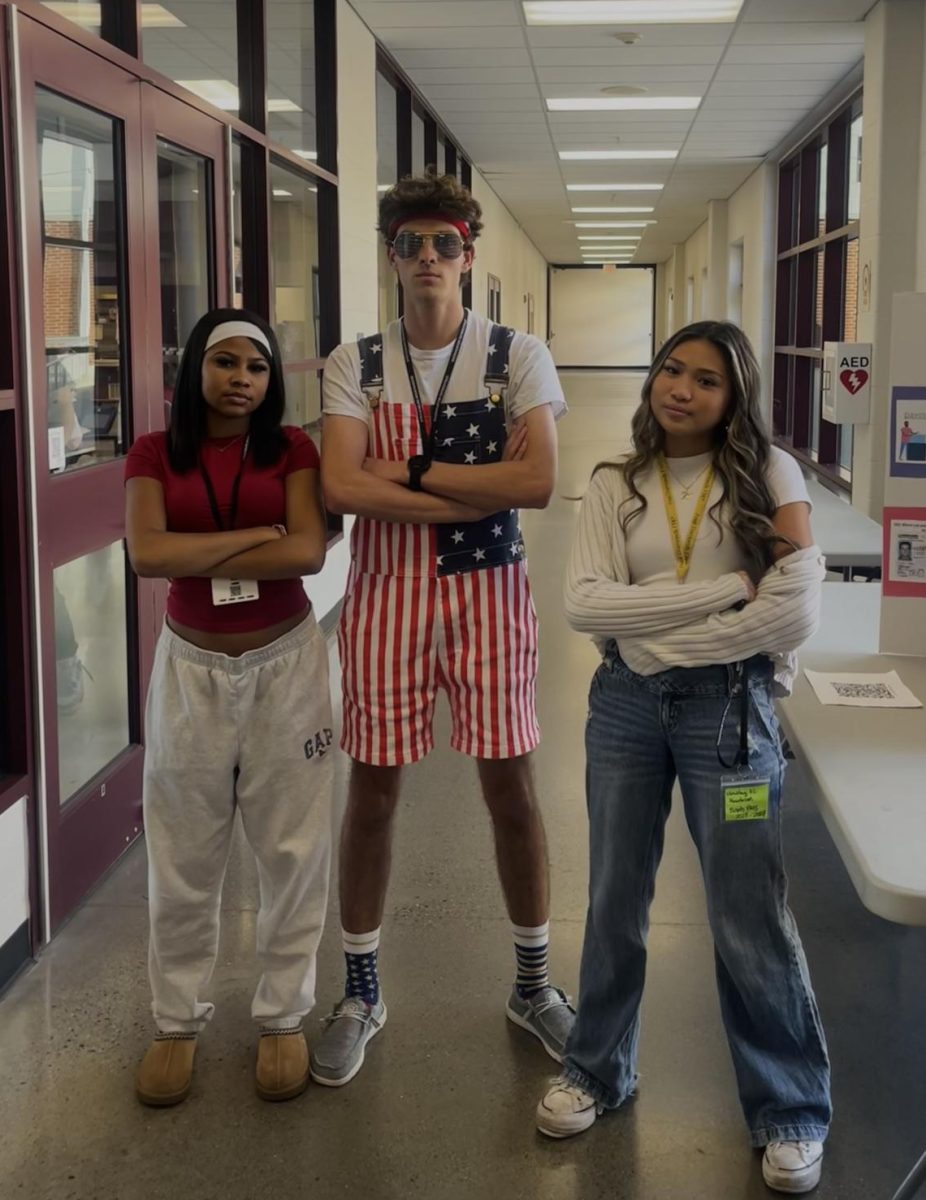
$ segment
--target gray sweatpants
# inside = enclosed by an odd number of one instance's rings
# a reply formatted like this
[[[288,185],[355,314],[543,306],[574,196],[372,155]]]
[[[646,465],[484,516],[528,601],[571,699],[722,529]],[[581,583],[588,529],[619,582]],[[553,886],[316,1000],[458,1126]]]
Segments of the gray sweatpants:
[[[236,808],[240,810],[246,836],[256,856],[261,890],[256,949],[263,972],[252,1002],[252,1016],[264,1029],[296,1028],[315,1003],[316,956],[326,912],[331,848],[331,799],[334,755],[326,644],[311,613],[299,626],[270,645],[235,658],[204,651],[180,638],[165,625],[158,643],[147,702],[144,812],[149,864],[150,949],[149,968],[155,1021],[159,1032],[196,1032],[210,1019],[214,1006],[200,998],[216,963],[222,886],[230,847]]]

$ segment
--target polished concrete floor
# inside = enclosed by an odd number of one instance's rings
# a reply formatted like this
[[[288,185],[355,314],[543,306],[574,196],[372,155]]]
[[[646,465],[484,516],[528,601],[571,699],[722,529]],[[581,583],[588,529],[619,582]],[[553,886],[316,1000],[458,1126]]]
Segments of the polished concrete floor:
[[[151,1111],[134,1102],[133,1073],[148,1040],[144,846],[132,850],[31,968],[0,998],[0,1197],[4,1200],[335,1200],[467,1200],[488,1195],[520,1200],[754,1200],[766,1195],[756,1154],[748,1147],[714,993],[711,948],[695,859],[677,810],[673,815],[654,908],[638,1099],[576,1140],[549,1143],[533,1130],[532,1109],[555,1066],[526,1034],[506,1023],[503,1010],[514,962],[486,822],[470,765],[444,747],[407,774],[382,947],[382,975],[391,1017],[360,1075],[341,1091],[312,1087],[297,1101],[271,1107],[253,1091],[254,1037],[247,1010],[255,979],[256,878],[245,844],[237,842],[224,895],[222,949],[211,990],[218,1012],[201,1042],[193,1094],[177,1110]],[[831,1046],[836,1112],[819,1200],[886,1200],[926,1142],[926,931],[890,925],[863,910],[812,803],[797,763],[793,764],[785,829],[793,896]],[[573,412],[562,424],[561,493],[546,512],[524,518],[542,626],[540,713],[545,737],[535,759],[549,837],[553,890],[553,963],[557,982],[575,990],[585,907],[586,859],[582,743],[586,688],[596,660],[592,645],[567,629],[560,607],[561,571],[577,506],[572,500],[596,458],[622,442],[639,380],[605,375],[566,380]],[[310,1041],[343,982],[335,895],[320,957],[318,1010],[307,1023]],[[437,738],[446,745],[447,720],[442,713]]]

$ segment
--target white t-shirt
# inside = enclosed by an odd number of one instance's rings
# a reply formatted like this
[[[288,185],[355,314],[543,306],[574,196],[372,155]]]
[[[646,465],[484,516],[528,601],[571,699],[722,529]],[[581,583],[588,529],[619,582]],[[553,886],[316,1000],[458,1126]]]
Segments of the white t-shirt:
[[[566,404],[556,369],[547,346],[533,335],[516,332],[510,348],[506,413],[509,424],[535,407],[550,403],[556,420],[566,412]],[[360,362],[357,342],[340,344],[327,359],[323,381],[323,410],[326,415],[348,416],[368,422],[371,416],[369,406],[360,387]],[[485,396],[484,380],[489,337],[494,325],[486,318],[470,312],[461,350],[446,395],[445,403],[463,402]],[[383,335],[384,398],[391,403],[413,403],[401,347],[401,321],[389,324]],[[422,350],[410,345],[410,354],[416,369],[423,403],[433,404],[453,348],[452,344],[435,350]]]
[[[647,511],[632,520],[627,528],[626,541],[627,562],[633,584],[676,583],[676,564],[658,470],[654,468],[637,476],[636,485],[648,502]],[[748,564],[721,511],[716,514],[722,528],[722,535],[710,513],[710,508],[720,499],[722,492],[720,481],[715,479],[693,551],[686,583],[713,581],[726,574],[747,569]],[[668,459],[669,480],[677,511],[682,542],[686,539],[712,454],[708,452],[697,456]],[[777,507],[800,500],[811,504],[805,481],[795,457],[773,445],[770,454],[766,478]],[[630,502],[631,511],[638,503],[633,497]],[[684,497],[684,489],[690,489],[688,497]]]

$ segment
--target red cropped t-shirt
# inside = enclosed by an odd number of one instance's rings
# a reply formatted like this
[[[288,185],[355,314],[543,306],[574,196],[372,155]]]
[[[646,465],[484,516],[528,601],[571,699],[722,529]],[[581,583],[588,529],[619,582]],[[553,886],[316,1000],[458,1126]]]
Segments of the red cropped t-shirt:
[[[216,632],[240,632],[270,627],[300,612],[307,602],[301,579],[259,580],[259,599],[238,604],[213,605],[211,578],[185,577],[171,580],[166,612],[174,622],[195,629]],[[196,468],[182,475],[173,471],[168,460],[167,433],[142,434],[132,446],[126,459],[125,478],[146,477],[158,480],[163,486],[168,531],[183,533],[216,532],[216,526],[203,478]],[[275,465],[258,469],[249,453],[242,472],[235,527],[240,529],[286,523],[285,480],[288,474],[305,469],[318,469],[320,457],[312,440],[298,427],[283,426],[288,446]],[[235,479],[242,464],[243,438],[207,439],[202,445],[201,462],[211,481],[222,520],[227,525]]]

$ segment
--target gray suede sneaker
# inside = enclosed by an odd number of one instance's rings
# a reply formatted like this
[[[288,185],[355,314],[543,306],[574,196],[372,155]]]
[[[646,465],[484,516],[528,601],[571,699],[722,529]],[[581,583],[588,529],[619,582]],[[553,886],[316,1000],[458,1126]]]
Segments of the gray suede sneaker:
[[[373,1008],[360,998],[345,997],[325,1020],[326,1030],[312,1051],[310,1058],[310,1076],[315,1082],[325,1086],[338,1087],[348,1083],[363,1066],[366,1045],[381,1029],[388,1017],[382,996]]]
[[[511,1021],[525,1029],[539,1039],[550,1056],[561,1064],[566,1042],[575,1020],[575,1012],[569,1003],[567,996],[561,989],[546,985],[528,998],[522,998],[514,987],[506,1005],[506,1014]]]

